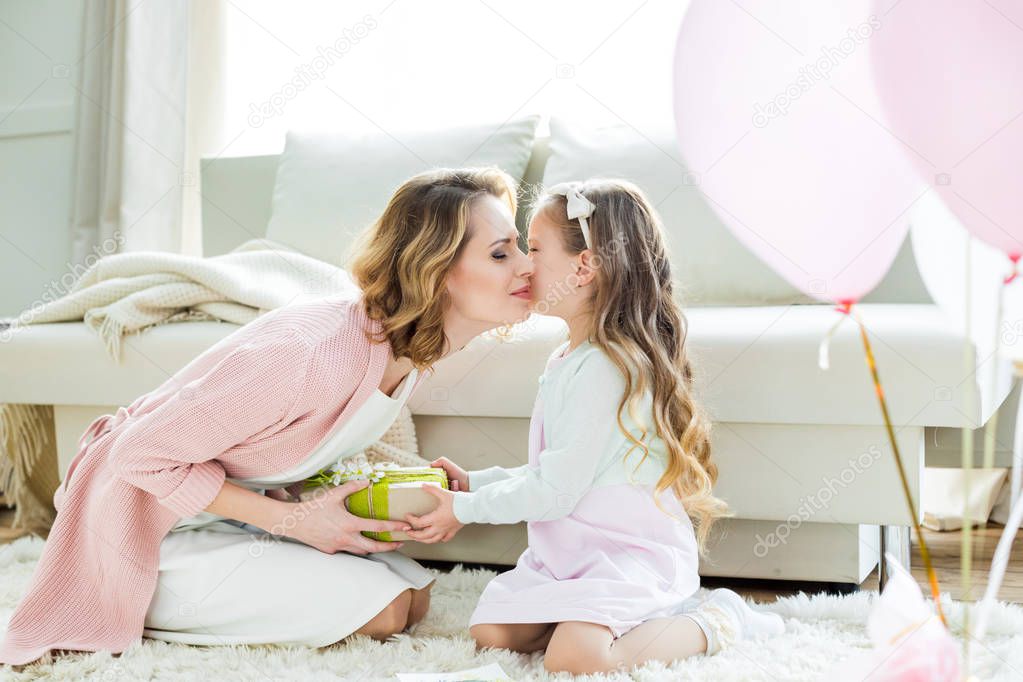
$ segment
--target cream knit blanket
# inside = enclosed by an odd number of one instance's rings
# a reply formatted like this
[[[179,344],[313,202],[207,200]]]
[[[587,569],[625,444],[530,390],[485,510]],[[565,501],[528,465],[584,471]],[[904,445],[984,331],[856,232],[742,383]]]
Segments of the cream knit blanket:
[[[28,309],[16,318],[0,321],[0,334],[18,334],[20,328],[34,324],[81,320],[99,335],[112,358],[120,362],[122,338],[164,323],[197,320],[219,320],[243,325],[272,309],[308,298],[331,294],[355,285],[344,270],[267,239],[252,239],[224,255],[206,258],[154,251],[113,254],[100,259],[87,269],[64,297]],[[51,500],[59,481],[51,405],[1,404],[0,409],[0,488],[17,507],[13,527],[45,536],[55,515]],[[393,461],[405,466],[421,466],[427,464],[419,455],[411,413],[406,405],[390,430],[365,452],[369,461]]]

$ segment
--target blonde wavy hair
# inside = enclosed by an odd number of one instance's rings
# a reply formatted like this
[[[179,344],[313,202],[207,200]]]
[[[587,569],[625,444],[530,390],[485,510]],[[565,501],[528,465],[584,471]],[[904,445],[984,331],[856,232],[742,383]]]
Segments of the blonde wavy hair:
[[[350,273],[361,290],[367,314],[382,324],[381,337],[370,338],[377,342],[388,340],[396,357],[409,357],[417,368],[427,368],[446,354],[443,314],[449,302],[445,279],[471,237],[470,214],[474,201],[489,194],[507,203],[514,216],[517,207],[516,184],[510,175],[495,167],[456,169],[442,168],[419,173],[406,181],[395,191],[382,214],[357,240],[348,259]]]
[[[673,280],[661,220],[642,191],[633,183],[618,179],[600,179],[578,184],[579,191],[596,206],[588,221],[595,269],[594,292],[587,305],[592,322],[588,337],[612,359],[626,377],[626,390],[618,406],[617,419],[619,427],[632,444],[626,458],[638,448],[644,452],[639,464],[649,455],[646,425],[636,418],[637,405],[647,390],[652,390],[654,430],[667,447],[667,468],[655,486],[655,503],[664,512],[658,497],[664,490],[672,489],[692,520],[700,552],[704,553],[710,529],[717,519],[730,515],[726,504],[711,493],[718,471],[711,457],[711,421],[694,398],[694,374],[686,352],[687,321],[675,297]],[[578,219],[567,219],[566,197],[538,192],[531,211],[533,216],[541,215],[559,227],[562,242],[568,253],[577,254],[587,249]],[[624,408],[641,427],[642,435],[638,440],[623,425],[622,415]]]

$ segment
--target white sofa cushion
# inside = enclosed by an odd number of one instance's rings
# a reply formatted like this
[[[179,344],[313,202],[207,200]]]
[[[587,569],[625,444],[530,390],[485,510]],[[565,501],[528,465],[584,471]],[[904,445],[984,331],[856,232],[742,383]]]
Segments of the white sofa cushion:
[[[701,398],[716,422],[875,425],[883,422],[865,361],[858,329],[851,320],[846,320],[831,343],[829,371],[818,368],[818,348],[823,336],[840,315],[829,305],[795,305],[783,306],[693,308],[688,310],[690,352],[699,380]],[[983,423],[1009,392],[1008,368],[1000,374],[1007,380],[992,392],[987,371],[972,373],[977,401],[969,408],[963,408],[964,378],[961,334],[937,306],[922,304],[862,304],[857,308],[871,333],[872,345],[888,400],[889,411],[895,424],[961,426],[965,414],[975,423]],[[485,337],[474,339],[463,351],[437,363],[435,375],[426,379],[409,402],[414,413],[464,416],[529,417],[536,393],[537,381],[549,353],[566,338],[563,322],[534,315],[511,343]],[[975,368],[985,362],[972,353],[971,362]]]
[[[413,174],[435,167],[498,166],[518,181],[522,178],[531,153],[538,116],[529,116],[498,125],[485,125],[420,132],[357,134],[290,131],[277,170],[267,238],[287,244],[307,254],[342,266],[353,238],[378,217],[396,188]]]
[[[215,343],[240,327],[236,324],[210,321],[191,321],[163,324],[123,338],[121,363],[115,362],[109,355],[100,337],[82,322],[68,322],[31,325],[17,330],[0,351],[0,402],[66,405],[128,405],[141,395],[159,386],[178,370]]]
[[[882,423],[856,326],[847,319],[831,343],[831,368],[825,372],[817,366],[818,344],[839,314],[826,304],[758,307],[694,308],[688,311],[690,349],[705,402],[716,422],[870,425]],[[122,364],[110,360],[99,338],[80,322],[33,325],[18,332],[0,351],[0,402],[55,404],[126,404],[162,383],[187,362],[238,327],[228,323],[182,322],[157,326],[142,333],[126,337]],[[960,329],[932,304],[861,304],[858,309],[872,334],[872,342],[893,421],[898,425],[961,426],[964,415],[974,423],[983,423],[1008,394],[1011,371],[1000,372],[1005,381],[992,392],[989,371],[973,372],[976,401],[968,410],[961,405],[965,387]],[[489,336],[475,338],[464,350],[436,364],[434,376],[425,379],[408,403],[415,414],[529,418],[544,364],[551,351],[567,337],[560,319],[533,315],[508,342]],[[983,365],[973,353],[973,366]]]
[[[687,306],[781,304],[812,301],[770,269],[732,235],[715,214],[698,189],[698,178],[689,172],[679,154],[673,132],[645,136],[626,124],[586,129],[553,117],[550,126],[550,154],[545,167],[543,182],[547,186],[566,181],[616,177],[629,179],[643,189],[662,217],[667,234],[675,279],[682,287],[682,298]]]

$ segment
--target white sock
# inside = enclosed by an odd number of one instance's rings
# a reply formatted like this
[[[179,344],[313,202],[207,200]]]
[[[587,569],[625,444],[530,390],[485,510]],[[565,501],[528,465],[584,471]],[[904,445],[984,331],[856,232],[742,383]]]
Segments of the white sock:
[[[694,610],[684,614],[694,620],[705,634],[708,644],[706,654],[712,655],[735,644],[737,641],[764,636],[778,635],[784,632],[784,623],[780,615],[753,610],[736,592],[723,588],[711,590],[709,595]]]

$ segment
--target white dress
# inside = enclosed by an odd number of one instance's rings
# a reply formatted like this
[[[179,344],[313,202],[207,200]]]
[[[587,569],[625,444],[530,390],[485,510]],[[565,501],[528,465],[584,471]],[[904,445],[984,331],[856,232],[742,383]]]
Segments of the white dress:
[[[257,527],[203,511],[193,517],[180,519],[161,543],[158,583],[145,620],[143,636],[172,642],[203,645],[234,644],[300,644],[315,647],[326,646],[347,637],[378,614],[405,589],[422,589],[434,580],[432,574],[414,560],[396,552],[381,552],[363,556],[340,552],[331,555],[289,538],[275,537]],[[413,369],[395,390],[395,398],[377,390],[336,432],[329,434],[306,459],[283,473],[256,479],[226,479],[262,494],[267,488],[281,488],[314,475],[343,456],[353,456],[380,438],[393,423],[415,384],[417,369]]]

